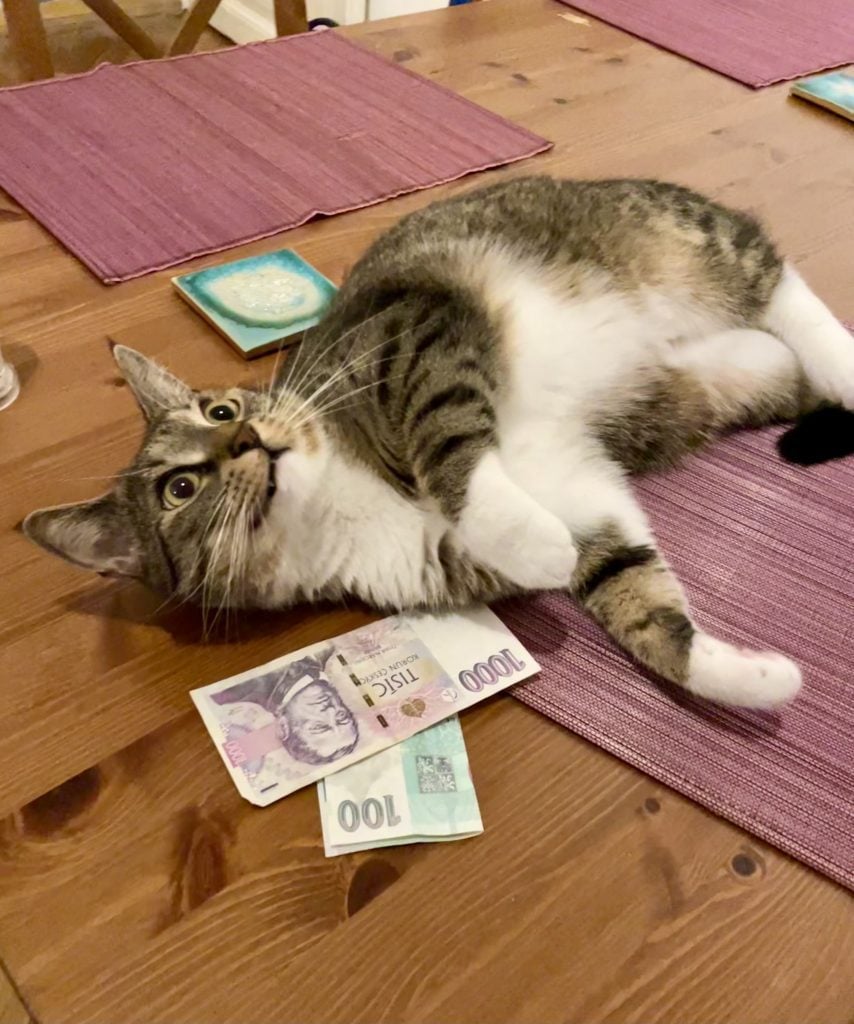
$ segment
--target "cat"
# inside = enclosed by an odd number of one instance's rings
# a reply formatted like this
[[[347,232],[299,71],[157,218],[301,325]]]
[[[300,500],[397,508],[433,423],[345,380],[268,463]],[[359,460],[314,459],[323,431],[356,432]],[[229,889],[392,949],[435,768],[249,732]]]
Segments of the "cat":
[[[682,588],[662,557],[628,482],[630,474],[669,465],[726,429],[806,417],[786,442],[799,461],[810,462],[811,433],[827,434],[822,418],[830,415],[833,455],[854,450],[854,345],[847,332],[777,251],[755,220],[674,184],[640,180],[577,181],[535,177],[513,179],[438,202],[404,218],[375,242],[353,269],[325,318],[269,389],[193,389],[144,356],[120,345],[112,352],[147,421],[139,456],[107,495],[85,503],[34,512],[24,522],[25,533],[50,551],[100,573],[136,577],[157,590],[209,606],[279,608],[301,602],[355,597],[384,612],[416,608],[443,609],[544,588],[564,588],[641,664],[696,695],[730,705],[771,708],[793,699],[802,684],[799,668],[782,654],[740,650],[703,632],[692,620]]]

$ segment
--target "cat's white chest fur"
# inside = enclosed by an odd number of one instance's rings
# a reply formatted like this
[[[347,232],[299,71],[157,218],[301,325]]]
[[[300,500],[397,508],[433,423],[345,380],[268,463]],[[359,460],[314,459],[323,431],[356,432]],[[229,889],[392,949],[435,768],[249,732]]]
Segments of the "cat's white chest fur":
[[[437,510],[410,502],[363,465],[332,455],[323,472],[323,479],[308,501],[300,501],[301,481],[294,487],[293,475],[300,471],[284,457],[277,469],[280,484],[269,518],[269,530],[282,538],[274,554],[276,569],[266,598],[271,607],[279,606],[300,590],[310,599],[331,585],[340,585],[347,592],[379,605],[411,606],[420,603],[435,582],[430,575],[436,571],[436,550],[448,524]]]

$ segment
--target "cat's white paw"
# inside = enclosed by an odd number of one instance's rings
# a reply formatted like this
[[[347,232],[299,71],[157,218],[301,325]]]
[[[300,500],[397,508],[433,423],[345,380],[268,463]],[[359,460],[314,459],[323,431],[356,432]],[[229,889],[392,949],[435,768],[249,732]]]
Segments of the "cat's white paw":
[[[819,395],[850,411],[854,411],[854,339],[846,337],[844,345],[839,345],[826,352],[819,350],[823,357],[819,360],[818,355],[810,359],[807,377]]]
[[[460,531],[460,539],[467,550],[477,561],[501,574],[523,589],[530,590],[567,588],[579,556],[569,531],[561,520],[534,502],[526,503],[513,510],[505,509],[478,523],[470,521],[464,524]]]
[[[840,405],[850,411],[854,411],[854,353],[852,356],[831,371],[822,368],[822,371],[815,371],[809,375],[810,382],[817,393],[834,404]]]
[[[851,368],[848,376],[846,380],[840,384],[839,389],[840,401],[843,407],[849,411],[854,412],[854,368]]]
[[[793,661],[778,653],[740,649],[705,634],[697,633],[692,643],[686,688],[695,694],[719,703],[735,706],[769,709],[778,707],[792,700],[802,687],[801,671]]]

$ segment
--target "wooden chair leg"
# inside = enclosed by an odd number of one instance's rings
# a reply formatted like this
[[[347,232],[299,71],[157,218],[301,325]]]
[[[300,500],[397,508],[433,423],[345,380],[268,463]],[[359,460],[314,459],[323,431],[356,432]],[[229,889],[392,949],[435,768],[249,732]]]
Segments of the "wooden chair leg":
[[[54,71],[44,26],[39,8],[38,0],[4,0],[3,4],[11,51],[15,58],[24,79],[29,81],[53,77]]]
[[[305,0],[273,0],[276,32],[278,36],[295,34],[307,31],[308,23]]]
[[[83,0],[83,2],[138,54],[145,59],[155,59],[162,56],[162,51],[152,38],[113,0]]]
[[[193,50],[201,34],[208,25],[221,0],[196,0],[195,4],[186,12],[178,31],[167,51],[168,56],[186,54]]]

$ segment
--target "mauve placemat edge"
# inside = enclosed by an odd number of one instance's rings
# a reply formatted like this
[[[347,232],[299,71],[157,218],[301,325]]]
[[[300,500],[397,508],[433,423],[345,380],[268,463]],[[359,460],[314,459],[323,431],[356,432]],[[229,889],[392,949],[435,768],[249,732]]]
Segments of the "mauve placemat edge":
[[[511,134],[518,145],[512,153],[499,152],[493,157],[476,161],[461,159],[459,167],[447,168],[424,182],[405,182],[364,199],[344,199],[339,203],[314,203],[296,217],[261,231],[252,230],[224,241],[204,245],[123,271],[118,269],[112,256],[92,245],[90,238],[72,226],[55,223],[45,212],[45,190],[37,187],[28,190],[25,181],[3,181],[1,186],[71,253],[105,284],[114,284],[179,266],[199,258],[219,253],[292,230],[319,216],[331,216],[364,208],[401,196],[458,180],[469,175],[515,163],[547,151],[553,147],[552,142],[436,82],[394,63],[371,48],[359,45],[337,32],[311,33],[256,42],[201,54],[185,54],[154,61],[135,61],[120,65],[105,63],[80,74],[0,89],[0,95],[26,90],[66,88],[75,81],[96,76],[121,76],[139,68],[185,60],[212,61],[239,51],[292,45],[298,41],[316,40],[327,48],[332,44],[350,49],[356,55],[371,59],[386,71],[406,77],[431,92],[444,94],[448,100],[466,107],[481,124],[490,124]]]
[[[724,59],[711,48],[707,54],[701,56],[696,52],[686,52],[686,42],[679,38],[678,27],[671,39],[666,40],[654,29],[655,39],[635,25],[629,26],[621,14],[608,8],[610,0],[559,0],[566,6],[671,54],[754,89],[759,89],[840,68],[854,62],[854,42],[850,54],[827,59],[817,57],[804,63],[798,70],[779,70],[773,73],[747,70],[748,59],[742,54],[734,57],[731,50]],[[740,64],[738,74],[732,63]],[[718,0],[711,0],[708,9]]]

